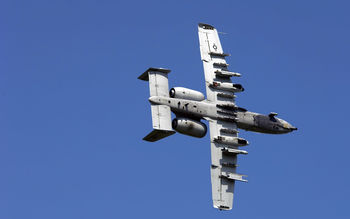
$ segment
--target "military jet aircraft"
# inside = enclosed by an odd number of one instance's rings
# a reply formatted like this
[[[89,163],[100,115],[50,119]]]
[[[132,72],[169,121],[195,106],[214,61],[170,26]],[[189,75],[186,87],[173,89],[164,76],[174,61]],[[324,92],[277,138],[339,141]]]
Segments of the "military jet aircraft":
[[[154,142],[178,132],[187,135],[200,138],[205,136],[207,131],[207,125],[200,121],[203,119],[209,122],[211,153],[211,177],[213,206],[221,210],[232,210],[234,189],[235,181],[240,181],[247,182],[244,175],[236,173],[237,163],[237,155],[242,154],[247,154],[247,151],[241,149],[241,147],[248,145],[248,141],[238,137],[238,129],[263,133],[277,134],[288,133],[298,129],[289,123],[277,117],[277,113],[272,113],[265,115],[252,112],[240,107],[235,104],[236,94],[245,90],[241,84],[232,83],[231,77],[241,77],[239,73],[229,71],[225,58],[230,55],[225,53],[224,54],[220,41],[217,30],[211,25],[200,23],[198,29],[201,57],[204,69],[207,99],[201,92],[181,87],[175,87],[168,90],[168,74],[171,70],[160,68],[150,68],[139,77],[140,80],[149,81],[151,110],[152,114],[153,131],[143,138],[143,140]],[[177,117],[171,120],[171,111]]]

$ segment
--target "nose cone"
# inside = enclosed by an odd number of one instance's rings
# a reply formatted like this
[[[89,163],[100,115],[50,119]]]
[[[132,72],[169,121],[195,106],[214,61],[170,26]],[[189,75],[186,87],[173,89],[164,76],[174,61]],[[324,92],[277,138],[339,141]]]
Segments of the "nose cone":
[[[293,126],[289,123],[284,120],[280,119],[281,123],[282,123],[283,127],[287,132],[291,132],[297,130],[297,128]]]
[[[289,130],[293,131],[299,129],[293,126],[289,128],[291,129]]]
[[[297,130],[297,128],[293,126],[289,123],[285,121],[285,124],[283,125],[285,129],[289,130],[290,132],[293,131]]]

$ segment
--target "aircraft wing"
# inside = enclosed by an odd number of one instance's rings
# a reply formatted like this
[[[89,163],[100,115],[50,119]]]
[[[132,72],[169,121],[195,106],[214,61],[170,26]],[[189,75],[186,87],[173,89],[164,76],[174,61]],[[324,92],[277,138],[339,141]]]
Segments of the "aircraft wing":
[[[219,120],[211,120],[209,122],[211,145],[211,174],[212,192],[213,206],[221,210],[228,210],[232,209],[235,183],[236,180],[240,181],[247,182],[247,180],[243,179],[244,175],[238,174],[236,173],[237,161],[237,154],[247,154],[247,152],[236,147],[232,147],[228,145],[221,143],[217,138],[224,138],[237,137],[237,124]]]
[[[209,120],[210,135],[211,143],[211,174],[212,190],[213,206],[222,210],[228,210],[232,209],[235,180],[246,181],[242,175],[236,173],[237,159],[237,154],[247,154],[247,152],[232,146],[225,144],[225,139],[232,139],[237,137],[237,132],[236,117],[234,112],[235,106],[236,108],[234,91],[227,87],[227,89],[218,89],[214,84],[224,84],[232,86],[231,76],[240,76],[239,73],[229,72],[225,57],[229,55],[224,53],[220,41],[217,30],[211,25],[199,23],[198,30],[200,45],[200,51],[204,69],[206,86],[207,100],[216,103],[218,116],[224,118],[219,120]]]
[[[203,62],[204,71],[205,77],[207,98],[209,101],[213,101],[222,100],[226,101],[229,99],[233,99],[234,97],[231,92],[218,91],[217,89],[213,88],[213,82],[222,83],[231,83],[230,77],[235,76],[240,76],[240,73],[230,72],[228,69],[228,65],[225,59],[229,54],[223,52],[218,33],[216,29],[210,25],[200,23],[198,27],[198,33],[199,37],[201,58]],[[232,98],[219,98],[223,96],[230,97]]]

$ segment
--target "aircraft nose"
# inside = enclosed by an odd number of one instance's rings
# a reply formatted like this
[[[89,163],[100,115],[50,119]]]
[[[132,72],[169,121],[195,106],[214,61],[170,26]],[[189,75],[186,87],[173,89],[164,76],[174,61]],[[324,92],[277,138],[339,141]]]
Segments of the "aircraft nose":
[[[288,124],[287,122],[288,126],[287,128],[291,131],[294,131],[298,129],[289,123]]]
[[[283,124],[283,128],[286,130],[291,131],[289,132],[297,130],[297,128],[293,126],[289,123],[284,120],[281,120]]]
[[[289,130],[295,131],[293,130],[297,130],[299,129],[293,126],[289,128],[291,129]]]

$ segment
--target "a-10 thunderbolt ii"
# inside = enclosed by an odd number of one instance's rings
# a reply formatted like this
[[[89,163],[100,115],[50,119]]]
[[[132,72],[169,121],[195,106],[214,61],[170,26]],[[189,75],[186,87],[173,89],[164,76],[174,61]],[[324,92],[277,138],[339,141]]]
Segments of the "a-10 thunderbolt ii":
[[[217,30],[211,25],[200,23],[198,26],[201,58],[203,62],[207,99],[201,92],[181,87],[175,87],[168,90],[168,74],[170,70],[159,68],[150,68],[139,77],[140,80],[149,81],[151,110],[152,114],[153,131],[143,138],[143,140],[154,142],[178,132],[187,135],[200,138],[205,136],[207,131],[207,126],[201,120],[203,119],[209,122],[211,153],[211,177],[213,206],[221,210],[228,210],[232,209],[235,180],[247,182],[243,175],[236,173],[237,161],[237,155],[242,154],[247,154],[246,150],[239,149],[244,146],[248,145],[248,141],[238,137],[238,129],[263,133],[276,134],[288,133],[297,129],[286,121],[276,117],[277,113],[272,113],[265,115],[249,111],[243,108],[239,107],[235,104],[236,94],[245,90],[242,85],[231,82],[231,77],[240,77],[239,73],[229,71],[225,58],[228,54],[224,53],[219,38]],[[171,111],[177,117],[171,120]]]

